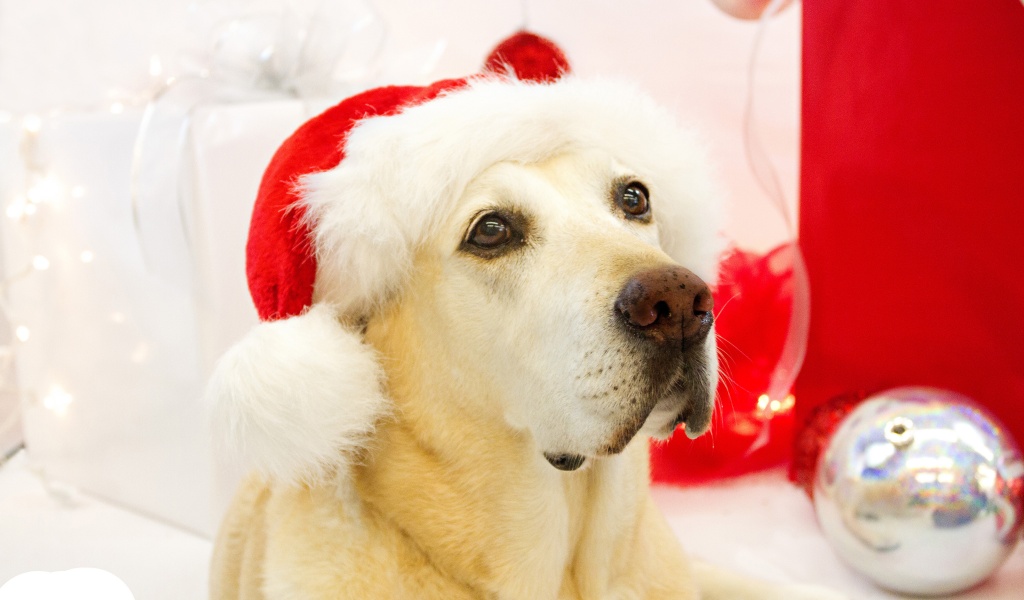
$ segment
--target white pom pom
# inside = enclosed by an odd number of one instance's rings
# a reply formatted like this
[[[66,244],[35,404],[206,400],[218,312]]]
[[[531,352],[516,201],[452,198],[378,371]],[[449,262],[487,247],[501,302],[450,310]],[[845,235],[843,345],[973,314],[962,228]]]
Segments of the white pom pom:
[[[314,481],[346,465],[367,442],[379,419],[388,414],[391,405],[382,391],[383,374],[373,349],[365,344],[358,333],[343,326],[330,305],[315,305],[302,315],[278,321],[261,323],[221,358],[210,381],[206,396],[211,404],[214,434],[226,450],[245,465],[281,482]]]

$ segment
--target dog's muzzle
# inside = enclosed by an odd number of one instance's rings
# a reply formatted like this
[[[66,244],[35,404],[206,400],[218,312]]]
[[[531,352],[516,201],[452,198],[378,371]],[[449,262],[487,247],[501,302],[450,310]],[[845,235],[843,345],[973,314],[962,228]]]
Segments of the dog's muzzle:
[[[670,393],[656,406],[661,416],[670,411],[678,411],[667,424],[669,433],[681,424],[686,424],[686,435],[692,439],[704,433],[709,425],[713,404],[714,368],[709,363],[705,343],[714,323],[712,294],[706,283],[688,269],[675,265],[642,271],[629,278],[623,286],[614,303],[614,311],[622,325],[652,350],[648,375],[654,381],[672,380]]]
[[[713,297],[706,283],[690,271],[680,266],[670,266],[640,272],[629,279],[620,292],[614,304],[616,314],[626,326],[655,343],[679,347],[683,351],[702,345],[713,325]]]

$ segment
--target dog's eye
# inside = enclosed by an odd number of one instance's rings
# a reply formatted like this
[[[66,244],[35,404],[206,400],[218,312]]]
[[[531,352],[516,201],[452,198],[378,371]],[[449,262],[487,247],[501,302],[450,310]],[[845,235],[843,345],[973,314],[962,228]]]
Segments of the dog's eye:
[[[631,182],[623,187],[618,199],[618,204],[627,215],[631,217],[643,217],[649,212],[650,208],[648,190],[641,184],[637,182]]]
[[[469,236],[468,241],[475,246],[486,249],[496,248],[511,241],[512,237],[512,230],[508,223],[502,218],[496,214],[490,214],[481,218],[474,226]]]

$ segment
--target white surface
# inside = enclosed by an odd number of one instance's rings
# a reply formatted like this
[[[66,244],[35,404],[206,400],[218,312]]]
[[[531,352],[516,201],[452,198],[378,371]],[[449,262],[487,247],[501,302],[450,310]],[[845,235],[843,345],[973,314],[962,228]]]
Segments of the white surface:
[[[182,530],[74,492],[66,487],[54,486],[49,494],[41,480],[30,468],[26,455],[21,453],[0,469],[0,584],[22,573],[30,571],[59,571],[83,567],[99,568],[111,572],[125,582],[138,600],[176,600],[205,598],[211,542]]]
[[[0,587],[0,600],[49,600],[63,598],[74,598],[78,600],[136,600],[125,583],[106,570],[86,567],[54,572],[36,571],[20,574]]]
[[[58,486],[52,486],[49,494],[24,452],[0,469],[0,584],[21,573],[34,570],[56,571],[80,567],[104,568],[124,580],[138,600],[173,600],[205,598],[211,541]],[[655,499],[690,555],[740,573],[782,583],[815,583],[847,592],[853,600],[887,600],[901,597],[881,592],[839,563],[815,525],[811,504],[800,490],[789,484],[779,470],[724,483],[685,489],[659,487],[654,490]],[[1024,547],[1019,547],[993,579],[969,593],[956,597],[965,600],[1020,600],[1024,582]]]

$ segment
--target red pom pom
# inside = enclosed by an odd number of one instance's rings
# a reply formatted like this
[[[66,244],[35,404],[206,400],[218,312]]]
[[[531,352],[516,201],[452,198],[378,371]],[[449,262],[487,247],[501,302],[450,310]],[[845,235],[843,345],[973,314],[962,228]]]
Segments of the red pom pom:
[[[484,64],[484,71],[495,73],[508,73],[509,67],[516,77],[522,80],[541,82],[556,80],[570,71],[570,64],[562,51],[553,41],[522,30],[500,43],[487,58]]]

